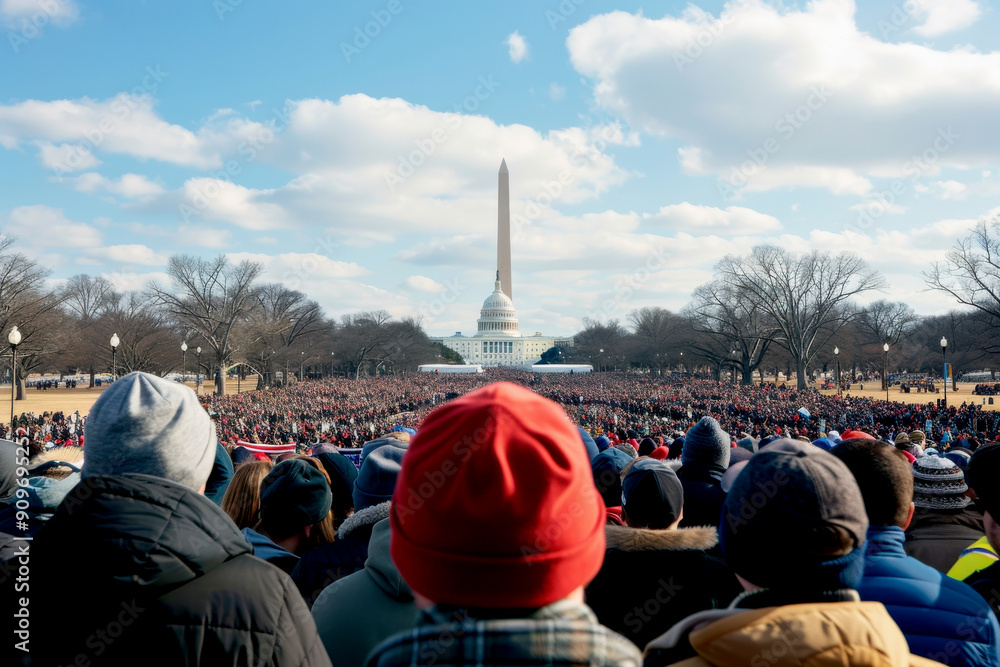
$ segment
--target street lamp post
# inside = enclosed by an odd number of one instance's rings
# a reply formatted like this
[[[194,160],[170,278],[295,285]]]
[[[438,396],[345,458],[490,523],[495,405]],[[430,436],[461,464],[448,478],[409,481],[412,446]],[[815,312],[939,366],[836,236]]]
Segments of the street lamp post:
[[[182,355],[182,376],[181,380],[183,384],[185,382],[186,368],[186,352],[188,348],[185,340],[181,345]]]
[[[112,383],[117,379],[116,354],[117,348],[120,343],[120,340],[117,333],[113,333],[113,334],[110,340],[110,344],[112,351]]]
[[[300,367],[299,380],[300,382],[304,381],[303,373],[304,373],[303,367],[304,361],[304,351],[300,351]]]
[[[8,341],[11,347],[12,355],[11,376],[12,380],[10,421],[11,429],[10,437],[13,441],[14,435],[14,405],[16,398],[17,375],[16,370],[16,350],[22,339],[22,334],[15,325],[8,334]]]
[[[200,390],[201,384],[201,379],[200,375],[201,367],[200,359],[202,351],[202,349],[199,345],[196,349],[197,364],[196,377],[196,391]]]
[[[602,365],[604,349],[603,348],[599,349],[600,356],[599,357],[599,369],[598,367],[599,373],[602,369]]]
[[[839,356],[839,347],[835,347],[834,352],[836,360],[837,366],[836,378],[837,386],[837,393],[838,397],[841,397],[841,376]]]
[[[883,378],[885,384],[886,392],[886,397],[887,403],[889,400],[889,383],[887,374],[888,360],[889,344],[884,342],[883,348],[885,355]]]
[[[944,388],[944,407],[947,408],[947,391],[948,383],[947,372],[946,351],[948,342],[945,336],[943,336],[940,342],[942,353],[943,363],[942,372]]]

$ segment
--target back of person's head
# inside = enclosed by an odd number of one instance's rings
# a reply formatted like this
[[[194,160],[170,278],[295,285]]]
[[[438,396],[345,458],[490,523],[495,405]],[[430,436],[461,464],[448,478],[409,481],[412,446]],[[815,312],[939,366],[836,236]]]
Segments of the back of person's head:
[[[706,465],[718,467],[724,469],[728,467],[731,447],[731,439],[728,433],[723,431],[718,421],[709,416],[705,416],[689,430],[685,436],[681,456],[682,462],[684,466],[699,465]]]
[[[331,492],[331,505],[330,509],[323,518],[312,524],[313,528],[309,536],[310,542],[309,547],[318,546],[321,544],[332,543],[335,539],[336,530],[335,526],[332,502],[333,494],[333,486],[331,478],[325,467],[318,458],[306,455],[297,455],[294,459],[303,461],[312,467],[321,472]]]
[[[995,549],[1000,549],[1000,482],[1000,444],[991,444],[977,448],[969,463],[969,476],[970,484],[977,493],[977,504],[984,511],[987,537]]]
[[[320,468],[300,459],[291,459],[277,464],[265,477],[261,483],[261,504],[259,525],[268,536],[275,540],[281,540],[302,532],[308,527],[320,522],[329,513],[332,501],[332,494],[324,474]]]
[[[260,491],[261,483],[274,466],[270,461],[254,461],[238,465],[223,497],[221,508],[241,530],[256,525],[259,520],[260,500]]]
[[[885,527],[892,526],[905,527],[908,522],[913,495],[914,484],[911,466],[905,455],[893,445],[885,442],[862,439],[854,439],[840,443],[831,453],[842,461],[852,473],[861,491],[870,525]]]
[[[587,458],[575,428],[559,405],[515,384],[499,382],[462,396],[434,410],[423,423],[404,460],[390,511],[392,559],[413,591],[436,603],[483,609],[535,609],[567,597],[590,582],[603,564],[605,510],[589,476]]]
[[[607,507],[617,507],[621,505],[621,476],[627,467],[634,459],[616,447],[611,447],[602,452],[591,461],[591,467],[594,483],[604,502]]]
[[[328,451],[313,455],[322,464],[329,478],[333,497],[332,510],[334,517],[334,524],[337,528],[351,513],[354,507],[353,493],[355,482],[358,476],[358,470],[351,460],[339,452],[333,451]]]
[[[965,475],[955,463],[946,457],[925,453],[912,464],[912,474],[914,478],[914,495],[913,500],[915,507],[925,510],[933,511],[954,512],[962,510],[968,506],[971,500],[967,494],[968,486],[965,481]]]
[[[656,444],[653,439],[647,437],[642,439],[637,450],[639,456],[649,456],[656,448]]]
[[[683,516],[683,488],[674,470],[663,461],[650,458],[639,458],[630,465],[622,480],[622,514],[627,526],[654,529],[665,529],[675,526]]]
[[[391,436],[385,437],[366,442],[362,445],[362,449],[359,460],[359,465],[363,465],[365,461],[371,452],[384,446],[391,446],[405,450],[409,445],[409,440],[405,441],[400,440],[395,437],[396,433]]]
[[[788,439],[772,442],[753,456],[734,480],[725,500],[720,528],[720,542],[723,555],[735,573],[758,587],[822,591],[856,588],[860,583],[864,565],[862,545],[865,541],[868,523],[862,494],[849,469],[836,457],[810,444]]]
[[[397,446],[391,442],[372,449],[364,459],[356,477],[352,494],[354,511],[357,512],[391,500],[407,448]]]
[[[183,485],[199,491],[208,480],[215,459],[217,442],[215,426],[193,391],[184,385],[142,372],[133,372],[112,383],[100,396],[91,408],[86,425],[82,477],[139,473],[160,477]]]

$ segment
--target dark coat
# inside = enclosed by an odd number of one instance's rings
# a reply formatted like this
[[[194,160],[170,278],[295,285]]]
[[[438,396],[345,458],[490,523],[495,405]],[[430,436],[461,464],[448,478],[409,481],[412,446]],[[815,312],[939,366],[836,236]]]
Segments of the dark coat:
[[[909,555],[945,574],[954,565],[964,549],[981,538],[984,534],[982,514],[971,507],[961,510],[932,510],[917,508],[911,523],[906,531],[907,537],[904,551]]]
[[[1000,627],[988,610],[988,606],[972,588],[906,555],[903,546],[906,536],[898,527],[870,527],[866,549],[864,577],[858,591],[863,600],[882,602],[905,636],[911,653],[949,665],[976,666],[1000,663]]]
[[[602,568],[586,590],[586,600],[602,624],[628,638],[639,647],[668,630],[672,625],[691,614],[708,609],[726,607],[743,589],[724,562],[704,553],[718,544],[715,528],[703,527],[673,530],[656,530],[606,525],[605,532],[608,547]]]
[[[964,581],[975,590],[987,601],[996,617],[1000,620],[1000,561],[985,569],[973,574]]]
[[[335,581],[363,569],[368,555],[368,544],[375,524],[389,517],[390,502],[386,501],[377,505],[371,506],[353,514],[345,520],[338,530],[335,541],[315,548],[303,555],[291,573],[292,578],[310,609],[323,589]]]
[[[310,614],[288,575],[256,557],[229,517],[213,501],[179,484],[148,475],[130,474],[88,478],[71,491],[32,544],[32,571],[45,574],[32,579],[31,616],[39,621],[32,624],[31,650],[35,665],[73,664],[82,656],[91,664],[252,665],[331,665]]]
[[[701,526],[711,526],[718,527],[726,494],[721,487],[721,475],[707,469],[703,469],[696,464],[690,464],[681,467],[676,473],[681,482],[684,494],[684,515],[680,524],[681,528]]]

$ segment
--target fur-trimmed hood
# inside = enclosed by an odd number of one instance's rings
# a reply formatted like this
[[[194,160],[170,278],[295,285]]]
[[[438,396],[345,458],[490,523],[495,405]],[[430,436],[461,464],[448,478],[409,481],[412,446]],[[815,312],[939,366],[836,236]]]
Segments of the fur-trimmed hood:
[[[350,533],[359,528],[367,526],[372,526],[382,520],[389,518],[391,501],[385,501],[385,502],[372,506],[366,508],[350,515],[341,525],[337,531],[337,539],[345,539]]]
[[[707,550],[713,548],[718,542],[717,529],[712,526],[684,528],[672,530],[660,530],[611,525],[607,524],[605,528],[607,548],[631,552],[642,551],[674,551]]]

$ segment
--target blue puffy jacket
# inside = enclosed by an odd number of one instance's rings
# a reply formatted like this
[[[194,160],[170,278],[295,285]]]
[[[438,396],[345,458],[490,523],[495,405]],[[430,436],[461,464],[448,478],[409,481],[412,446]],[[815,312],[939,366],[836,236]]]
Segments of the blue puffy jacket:
[[[863,600],[882,602],[904,634],[912,653],[948,665],[976,666],[1000,665],[1000,626],[985,600],[970,587],[907,555],[904,550],[905,534],[899,527],[873,527],[869,527],[863,583],[858,590]]]

